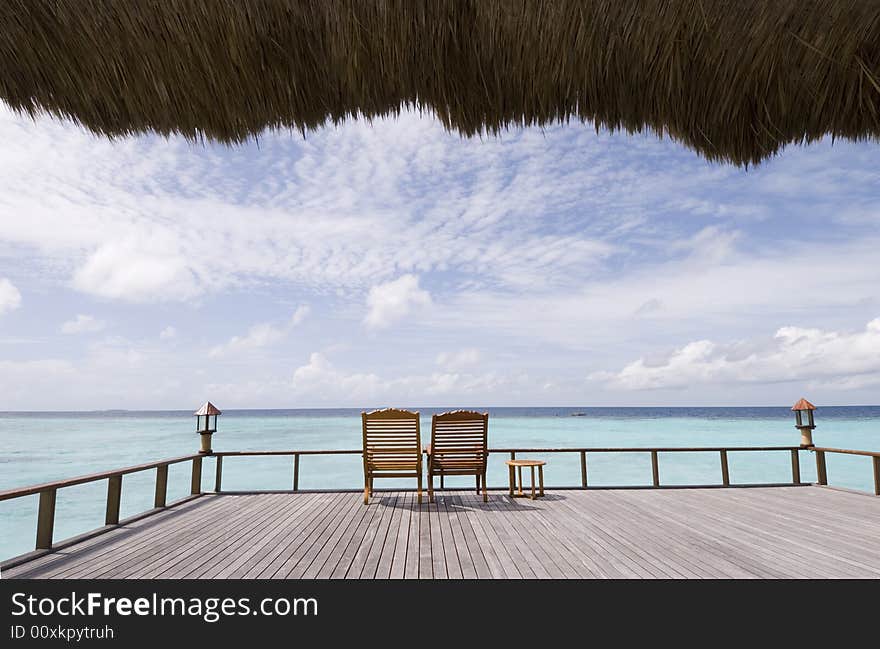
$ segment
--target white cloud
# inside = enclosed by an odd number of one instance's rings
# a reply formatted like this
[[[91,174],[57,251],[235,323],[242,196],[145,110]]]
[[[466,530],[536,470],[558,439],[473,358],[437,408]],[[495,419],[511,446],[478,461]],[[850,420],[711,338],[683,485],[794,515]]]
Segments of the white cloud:
[[[465,140],[444,131],[438,121],[412,112],[368,124],[354,121],[316,133],[306,141],[268,133],[259,147],[194,146],[175,136],[167,139],[131,138],[109,142],[62,122],[40,118],[35,124],[0,107],[0,197],[0,239],[37,260],[52,259],[52,272],[46,279],[65,282],[82,292],[116,300],[140,302],[189,299],[202,293],[278,280],[304,286],[357,292],[402,274],[448,270],[469,274],[478,281],[518,286],[548,285],[590,270],[618,249],[604,235],[625,230],[644,210],[632,189],[643,185],[640,173],[617,170],[613,185],[599,182],[606,163],[587,159],[598,150],[585,144],[604,139],[584,127],[511,133],[506,140]],[[569,211],[581,202],[593,217],[588,227],[575,227]],[[560,214],[547,232],[534,216],[544,213]],[[16,213],[28,218],[3,218]]]
[[[316,398],[324,400],[330,395],[343,398],[350,402],[368,402],[379,397],[385,389],[383,381],[374,373],[347,373],[337,370],[322,353],[315,352],[310,355],[309,363],[299,367],[294,371],[292,385],[294,396],[301,399]]]
[[[419,309],[430,306],[432,301],[430,294],[419,286],[419,278],[411,274],[406,274],[395,280],[374,286],[370,289],[367,299],[368,312],[364,320],[366,325],[373,328],[380,328],[387,327]]]
[[[87,257],[85,262],[74,274],[73,285],[81,291],[103,297],[136,302],[169,299],[184,299],[194,296],[198,289],[191,269],[187,266],[184,256],[170,250],[157,247],[144,248],[142,243],[128,239],[105,243]]]
[[[294,371],[291,385],[296,403],[302,406],[326,404],[340,404],[359,407],[384,404],[397,406],[434,403],[438,405],[449,405],[450,401],[457,404],[478,405],[485,399],[514,399],[530,392],[533,387],[527,374],[520,372],[496,373],[436,372],[390,377],[385,377],[373,372],[349,371],[338,368],[322,353],[315,352],[310,355],[309,362]]]
[[[159,336],[160,340],[169,340],[177,337],[177,333],[176,328],[172,326],[167,326],[160,332]]]
[[[286,338],[292,329],[302,323],[310,312],[310,306],[301,304],[294,312],[288,321],[282,324],[277,324],[269,322],[255,324],[249,328],[248,332],[242,336],[234,336],[227,342],[212,348],[209,352],[209,356],[216,358],[235,353],[251,351],[255,349],[266,347],[277,343]]]
[[[797,245],[782,241],[769,248],[729,247],[731,241],[718,248],[689,245],[681,258],[656,260],[629,271],[581,281],[564,290],[523,293],[506,291],[466,290],[445,298],[444,308],[431,311],[431,326],[458,330],[471,337],[476,323],[497,338],[503,336],[529,341],[532,347],[559,346],[578,351],[589,350],[597,355],[617,355],[633,345],[669,347],[670,341],[705,338],[707,331],[722,331],[735,336],[750,335],[781,322],[807,317],[824,326],[847,326],[874,316],[880,303],[880,265],[875,263],[880,236],[861,240]]]
[[[230,353],[251,350],[273,344],[285,338],[285,331],[282,327],[269,323],[260,323],[252,326],[247,333],[241,336],[234,336],[225,343],[214,347],[210,350],[209,355],[216,358]]]
[[[437,364],[447,370],[452,371],[459,370],[477,365],[481,360],[482,356],[479,350],[474,348],[468,348],[455,352],[442,352],[438,354],[436,360]]]
[[[61,332],[65,334],[94,333],[102,330],[107,326],[105,322],[90,315],[82,314],[78,314],[74,319],[64,322],[61,327]]]
[[[610,383],[614,387],[627,390],[681,389],[711,384],[801,382],[844,387],[863,387],[880,381],[880,317],[869,322],[863,331],[843,332],[788,326],[780,328],[772,339],[721,344],[708,340],[694,341],[672,352],[667,358],[652,362],[643,357],[627,365],[617,372],[595,372],[589,378],[594,381]]]
[[[296,326],[302,323],[311,313],[311,309],[309,305],[300,305],[295,311],[290,320],[290,323],[292,326]]]
[[[0,314],[17,309],[20,305],[21,301],[21,295],[18,289],[6,278],[0,278]]]

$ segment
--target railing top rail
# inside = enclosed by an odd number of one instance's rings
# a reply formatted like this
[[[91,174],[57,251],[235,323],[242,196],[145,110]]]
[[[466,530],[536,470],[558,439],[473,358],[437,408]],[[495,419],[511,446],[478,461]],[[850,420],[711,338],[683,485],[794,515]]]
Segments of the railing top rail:
[[[813,447],[809,450],[835,453],[848,454],[872,457],[880,457],[880,452],[874,451],[867,451],[848,449],[844,449],[825,447]]]
[[[134,473],[158,467],[164,465],[169,465],[187,461],[195,458],[204,456],[197,454],[190,455],[167,459],[86,475],[26,487],[0,491],[0,501],[36,494],[47,490],[73,486],[105,479],[112,477]]]
[[[807,450],[797,446],[754,446],[750,447],[724,446],[722,447],[596,447],[574,448],[569,447],[561,448],[490,448],[488,452],[503,453],[515,452],[520,453],[530,452],[539,453],[578,452],[608,453],[623,452],[708,452],[731,451],[773,451],[796,450]]]
[[[728,446],[722,447],[572,447],[550,448],[492,448],[488,449],[490,453],[552,453],[575,452],[653,452],[707,452],[730,451],[775,451],[808,450],[798,446],[754,446],[748,447]],[[281,450],[263,451],[259,450],[237,451],[215,451],[212,456],[249,456],[343,454],[362,454],[362,449],[333,449],[331,450]]]
[[[309,450],[270,450],[272,451],[260,450],[230,451],[215,451],[209,455],[216,457],[233,456],[252,456],[293,455],[317,455],[348,454],[362,454],[362,449],[339,449],[317,450],[311,449]]]
[[[63,488],[151,469],[164,465],[169,465],[187,461],[199,457],[316,455],[347,455],[362,454],[362,449],[308,449],[304,450],[270,450],[220,451],[205,455],[195,454],[162,460],[61,480],[20,488],[0,491],[0,501],[39,493],[51,489]],[[788,451],[807,450],[875,457],[880,457],[880,452],[824,447],[776,446],[715,446],[711,447],[579,447],[549,448],[490,448],[489,453],[572,453],[689,452]]]

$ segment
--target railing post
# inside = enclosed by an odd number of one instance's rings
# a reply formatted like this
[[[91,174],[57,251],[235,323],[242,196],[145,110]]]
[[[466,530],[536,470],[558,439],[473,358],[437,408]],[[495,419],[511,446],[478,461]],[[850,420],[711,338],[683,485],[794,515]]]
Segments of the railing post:
[[[872,458],[873,462],[874,490],[875,495],[880,496],[880,456],[875,456]]]
[[[116,525],[119,521],[120,504],[121,500],[122,475],[115,475],[108,478],[108,485],[105,520],[105,525]]]
[[[653,481],[653,486],[658,488],[660,484],[659,477],[658,452],[652,449],[651,454],[652,467]]]
[[[727,450],[720,450],[720,456],[722,475],[722,484],[726,487],[730,485],[729,472],[728,458],[727,454]]]
[[[191,489],[191,495],[196,495],[201,493],[201,482],[202,460],[202,456],[193,458],[192,464]]]
[[[511,460],[515,460],[516,459],[516,455],[515,451],[511,451],[510,454],[510,458]]]
[[[800,471],[799,458],[799,454],[798,450],[794,449],[791,452],[791,457],[792,479],[794,485],[801,484]]]
[[[156,484],[155,488],[154,507],[157,508],[162,508],[166,506],[167,493],[168,465],[164,464],[157,467]]]
[[[817,473],[817,480],[819,485],[827,485],[827,471],[825,453],[824,451],[815,451],[816,455]]]
[[[585,450],[580,452],[581,474],[582,488],[586,489],[588,485],[587,478],[587,473],[586,454]]]
[[[48,489],[40,492],[36,540],[36,549],[51,549],[53,540],[56,497],[56,489]]]
[[[215,477],[215,485],[214,489],[215,493],[221,493],[222,475],[222,466],[223,456],[216,456]]]
[[[294,456],[293,471],[293,491],[298,491],[299,473],[299,454],[295,452]]]

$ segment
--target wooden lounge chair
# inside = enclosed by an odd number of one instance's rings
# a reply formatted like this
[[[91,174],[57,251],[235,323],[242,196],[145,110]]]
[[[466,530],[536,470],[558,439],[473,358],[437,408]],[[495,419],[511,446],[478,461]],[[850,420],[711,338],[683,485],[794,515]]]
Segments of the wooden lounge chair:
[[[412,477],[417,478],[418,492],[418,502],[422,503],[422,466],[419,413],[391,408],[362,413],[363,435],[363,459],[365,483],[364,494],[364,504],[368,504],[373,488],[373,478]]]
[[[429,501],[433,503],[433,475],[440,475],[442,489],[444,476],[455,475],[476,475],[476,491],[480,494],[481,480],[484,503],[488,501],[486,482],[488,414],[461,410],[432,416],[432,426],[431,445],[425,449],[428,456],[428,489]]]

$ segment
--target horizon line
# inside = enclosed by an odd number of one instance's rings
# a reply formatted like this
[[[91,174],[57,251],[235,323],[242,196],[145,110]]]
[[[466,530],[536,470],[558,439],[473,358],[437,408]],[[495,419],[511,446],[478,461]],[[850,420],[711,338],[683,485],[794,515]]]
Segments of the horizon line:
[[[730,408],[792,408],[788,405],[775,404],[777,405],[590,405],[572,405],[480,406],[394,406],[400,408],[417,410],[422,409],[430,410],[447,409],[604,409],[624,408],[639,409],[686,409],[709,408],[717,409]],[[0,410],[0,415],[15,414],[115,413],[137,413],[190,412],[192,408],[169,408],[165,409],[149,408],[98,408],[77,410],[64,409],[56,410]],[[370,410],[389,406],[366,407],[362,406],[302,406],[300,407],[266,407],[244,408],[225,408],[223,412],[251,412],[272,410],[285,411],[318,410]],[[827,404],[816,408],[865,408],[880,407],[880,404]]]

